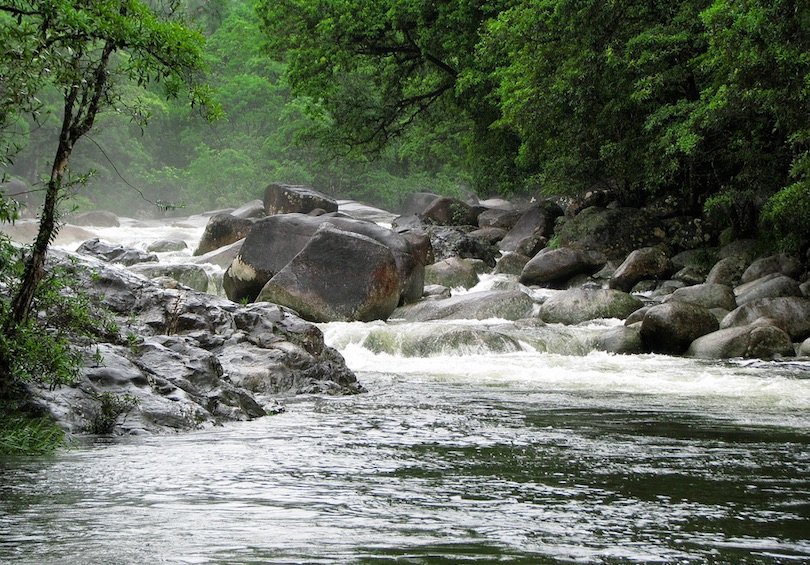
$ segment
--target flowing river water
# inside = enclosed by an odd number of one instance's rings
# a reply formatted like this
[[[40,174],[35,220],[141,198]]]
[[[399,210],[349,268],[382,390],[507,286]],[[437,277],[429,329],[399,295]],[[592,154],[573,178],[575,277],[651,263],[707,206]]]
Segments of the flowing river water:
[[[699,361],[658,355],[620,356],[591,351],[588,342],[609,320],[574,328],[493,321],[395,322],[320,325],[329,343],[340,350],[369,392],[354,397],[289,397],[284,414],[182,435],[96,439],[49,457],[0,460],[0,562],[17,563],[642,563],[807,563],[810,559],[810,362]]]

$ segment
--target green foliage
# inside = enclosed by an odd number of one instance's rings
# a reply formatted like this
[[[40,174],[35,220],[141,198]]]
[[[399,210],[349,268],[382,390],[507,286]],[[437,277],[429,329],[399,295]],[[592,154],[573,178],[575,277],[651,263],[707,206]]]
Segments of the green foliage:
[[[0,456],[18,456],[41,455],[50,453],[64,445],[64,432],[51,420],[44,418],[34,418],[26,414],[16,412],[7,406],[0,406]]]
[[[773,236],[778,246],[787,251],[794,252],[805,250],[810,246],[810,182],[804,180],[788,186],[775,194],[766,202],[762,215],[762,219],[764,226]]]
[[[112,433],[120,417],[127,414],[139,404],[139,400],[135,397],[129,394],[118,395],[108,392],[94,394],[94,398],[99,404],[89,419],[86,431],[89,433],[99,435],[108,435]]]

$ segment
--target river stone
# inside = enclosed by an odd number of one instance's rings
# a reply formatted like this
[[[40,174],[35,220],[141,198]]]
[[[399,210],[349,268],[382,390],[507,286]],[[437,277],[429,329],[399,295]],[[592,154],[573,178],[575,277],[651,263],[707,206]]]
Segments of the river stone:
[[[168,252],[174,252],[183,251],[189,247],[185,241],[177,239],[160,239],[162,240],[157,240],[151,243],[147,246],[146,251],[151,253]]]
[[[514,209],[490,208],[483,211],[478,217],[478,224],[480,229],[489,228],[498,228],[506,230],[511,230],[516,224],[523,214],[522,211]]]
[[[749,263],[757,256],[760,243],[754,239],[734,239],[734,240],[720,248],[719,255],[719,259],[735,256],[739,257]]]
[[[687,285],[695,285],[703,283],[706,281],[706,272],[701,268],[689,265],[682,268],[670,277],[674,280],[677,280]]]
[[[595,319],[608,318],[625,318],[642,306],[642,302],[636,298],[622,291],[607,289],[596,289],[576,288],[558,292],[551,296],[542,304],[540,316],[542,320],[548,323],[560,323],[568,325],[576,324]]]
[[[263,200],[265,211],[268,216],[278,214],[298,213],[305,214],[318,210],[328,213],[338,211],[338,204],[334,199],[308,186],[281,184],[283,183],[271,183],[265,188]]]
[[[445,299],[422,301],[418,303],[396,308],[391,318],[399,318],[413,322],[444,319],[487,319],[494,318],[510,320],[517,320],[531,316],[534,308],[534,303],[528,295],[519,290],[503,291],[494,290],[488,291],[476,292],[455,296]]]
[[[769,298],[793,296],[800,297],[804,296],[797,281],[785,275],[774,272],[766,275],[760,278],[740,285],[733,290],[737,296],[737,300],[738,306],[762,298]]]
[[[750,265],[745,271],[740,279],[742,283],[750,282],[772,273],[779,273],[795,279],[799,277],[803,271],[803,267],[801,263],[797,258],[783,254],[777,254],[755,260]]]
[[[81,244],[77,249],[77,253],[94,257],[112,263],[118,263],[129,266],[145,262],[158,262],[158,257],[153,253],[148,253],[137,249],[125,247],[117,244],[112,244],[102,241],[98,238],[94,238]]]
[[[619,266],[609,281],[609,288],[616,289],[629,292],[637,282],[648,279],[655,280],[663,279],[672,272],[672,263],[664,251],[656,247],[646,247],[633,251]]]
[[[338,229],[327,223],[322,225],[295,257],[267,282],[257,297],[257,301],[266,301],[290,307],[305,319],[316,322],[385,320],[398,305],[400,297],[400,280],[395,259],[390,249],[370,237]]]
[[[706,283],[713,283],[722,284],[733,287],[738,285],[747,266],[747,262],[745,258],[737,255],[733,255],[721,259],[713,266],[706,278]]]
[[[675,289],[674,292],[665,298],[663,302],[678,301],[696,304],[708,309],[721,308],[730,311],[737,307],[734,291],[726,285],[707,283]]]
[[[95,210],[75,214],[68,217],[67,220],[70,224],[81,226],[104,227],[119,227],[120,223],[117,215],[111,212],[103,210]]]
[[[253,219],[259,219],[266,216],[265,208],[263,201],[259,199],[256,199],[244,204],[231,212],[231,215],[238,218]]]
[[[577,249],[597,251],[603,254],[610,260],[623,260],[632,250],[656,245],[664,241],[666,235],[659,221],[643,210],[632,208],[604,208],[590,207],[583,210],[573,218],[567,220],[559,233],[559,244]]]
[[[806,338],[800,345],[798,349],[798,355],[805,357],[810,357],[810,338]]]
[[[704,307],[685,302],[674,301],[650,307],[646,312],[641,324],[641,336],[646,351],[669,354],[683,354],[694,340],[718,329],[718,322],[714,315]]]
[[[499,243],[500,249],[505,252],[519,252],[530,257],[535,255],[545,244],[552,235],[554,230],[555,220],[564,213],[559,205],[549,200],[545,200],[524,211],[515,224]]]
[[[429,235],[435,262],[452,257],[456,257],[482,260],[491,268],[495,266],[497,258],[500,254],[498,248],[483,241],[469,236],[468,233],[456,227],[449,226],[427,225],[423,230]]]
[[[749,358],[769,359],[794,356],[794,349],[790,336],[780,329],[767,323],[761,323],[762,319],[749,325],[723,329],[705,335],[693,341],[686,353],[690,357],[718,359],[742,357]]]
[[[499,274],[520,275],[524,269],[525,265],[529,262],[530,258],[517,252],[511,252],[503,255],[497,262],[494,270],[494,274]]]
[[[617,354],[640,354],[644,352],[639,326],[630,327],[622,326],[618,326],[607,330],[598,336],[595,343],[595,347],[599,350]]]
[[[232,263],[238,254],[244,242],[244,239],[238,241],[207,253],[196,257],[188,258],[189,262],[196,264],[210,264],[218,266],[226,270]]]
[[[449,298],[452,294],[451,289],[445,286],[433,284],[428,284],[424,286],[423,297],[426,298]]]
[[[428,192],[416,192],[407,195],[402,203],[400,213],[404,216],[417,215],[422,213],[432,202],[440,197],[439,195]]]
[[[168,277],[176,281],[181,284],[201,292],[208,292],[210,280],[206,271],[198,265],[182,264],[139,264],[129,267],[132,271],[147,278],[154,279],[160,277]]]
[[[485,228],[481,228],[472,231],[467,234],[468,237],[481,241],[484,245],[497,245],[502,240],[506,233],[506,230],[502,228],[489,227]]]
[[[520,283],[527,285],[559,285],[577,274],[589,274],[595,272],[604,265],[604,258],[597,257],[566,247],[554,249],[544,249],[527,262],[520,275]]]
[[[457,288],[461,287],[467,289],[471,288],[478,283],[478,277],[475,267],[467,260],[455,257],[452,257],[425,267],[425,283],[430,284],[437,284],[452,288]]]
[[[427,221],[434,224],[449,226],[460,226],[465,225],[474,226],[478,226],[478,216],[482,210],[480,207],[474,207],[460,200],[450,197],[440,197],[432,201],[423,211],[420,215]]]
[[[209,218],[209,219],[197,248],[192,255],[198,256],[205,254],[245,238],[253,225],[253,221],[249,219],[236,217],[230,214],[217,214]]]
[[[328,222],[338,229],[370,237],[389,248],[396,262],[400,281],[400,302],[408,303],[421,298],[424,281],[424,259],[425,247],[412,244],[413,239],[405,237],[389,229],[370,222],[343,217],[325,216],[314,217],[301,214],[280,214],[266,217],[256,222],[244,242],[241,249],[224,274],[223,287],[228,297],[233,301],[253,300],[269,280],[279,272],[304,248],[320,226]]]
[[[721,322],[721,328],[725,328],[748,325],[760,318],[768,318],[774,321],[774,325],[778,327],[789,334],[793,340],[802,340],[810,336],[810,299],[798,297],[778,297],[757,299],[740,306],[728,314]]]

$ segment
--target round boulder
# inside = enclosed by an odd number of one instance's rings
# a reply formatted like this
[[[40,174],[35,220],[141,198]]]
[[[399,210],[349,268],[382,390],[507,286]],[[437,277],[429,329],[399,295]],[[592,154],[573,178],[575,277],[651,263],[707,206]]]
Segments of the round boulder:
[[[743,273],[746,268],[747,262],[744,257],[737,255],[732,255],[721,259],[714,264],[706,278],[706,283],[713,283],[722,284],[733,287],[739,284]]]
[[[740,285],[734,289],[737,296],[737,300],[738,306],[762,298],[769,298],[793,296],[802,297],[803,295],[798,282],[792,278],[780,273],[771,273],[760,278]]]
[[[567,247],[553,249],[544,249],[527,262],[520,275],[520,283],[527,285],[551,285],[560,284],[578,274],[590,274],[598,270],[604,265],[605,261],[591,255],[583,253]]]
[[[779,273],[795,279],[801,275],[803,268],[801,263],[797,258],[784,254],[778,254],[758,259],[752,262],[742,275],[741,282],[744,283],[755,280],[772,273]]]
[[[730,311],[737,307],[734,292],[731,288],[725,285],[708,283],[678,288],[671,294],[664,299],[664,302],[675,301],[685,302],[698,305],[708,309],[717,308],[721,308]]]
[[[478,282],[478,277],[474,266],[467,260],[455,257],[451,257],[425,267],[425,284],[435,284],[453,288],[463,287],[468,289],[474,287]]]
[[[297,213],[307,214],[315,210],[322,210],[328,213],[338,211],[338,205],[336,200],[308,186],[292,185],[277,183],[272,183],[265,188],[263,201],[266,215]]]
[[[303,318],[312,322],[385,320],[398,305],[400,294],[400,283],[396,262],[390,249],[371,238],[364,235],[343,231],[327,223],[322,225],[310,239],[303,249],[266,284],[258,295],[257,300],[271,302],[294,309]]]
[[[700,358],[719,359],[742,357],[749,358],[770,359],[784,357],[791,357],[795,354],[790,336],[780,329],[767,323],[754,323],[749,325],[723,329],[702,336],[693,341],[686,352],[687,356]]]
[[[624,319],[643,305],[640,300],[622,291],[607,289],[598,289],[576,288],[556,293],[550,297],[542,304],[540,318],[547,323],[559,323],[570,325],[601,318],[615,318]]]
[[[252,220],[245,218],[241,218],[228,214],[218,214],[211,217],[207,223],[199,244],[193,255],[197,256],[205,254],[235,242],[246,237],[253,224]]]
[[[802,340],[810,336],[810,299],[795,297],[778,297],[757,299],[740,306],[728,314],[721,322],[721,327],[725,328],[748,325],[752,323],[759,318],[770,318],[775,325],[790,335],[792,339],[797,341]]]
[[[637,282],[648,279],[657,280],[664,278],[672,272],[672,263],[664,251],[656,247],[645,247],[632,252],[617,269],[609,280],[609,287],[627,292],[631,290]]]
[[[478,225],[478,216],[481,212],[480,207],[474,207],[460,200],[449,197],[441,197],[432,201],[421,214],[423,218],[431,223],[446,226]]]
[[[560,206],[550,200],[546,200],[527,209],[499,243],[500,249],[505,252],[519,252],[531,256],[537,252],[553,233],[555,221],[563,212]]]
[[[694,340],[718,329],[718,321],[710,311],[703,307],[685,302],[674,301],[653,306],[647,310],[641,324],[641,338],[646,350],[657,353],[674,354],[683,354]]]

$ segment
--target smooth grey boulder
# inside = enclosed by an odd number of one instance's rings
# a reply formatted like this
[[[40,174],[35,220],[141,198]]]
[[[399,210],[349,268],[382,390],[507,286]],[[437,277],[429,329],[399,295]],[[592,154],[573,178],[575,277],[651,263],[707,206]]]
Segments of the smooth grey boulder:
[[[672,279],[682,282],[687,285],[695,285],[703,283],[706,281],[706,273],[703,269],[690,265],[682,268],[671,276]]]
[[[118,216],[112,212],[101,210],[94,210],[71,215],[66,220],[71,224],[79,226],[106,227],[120,227],[120,222]]]
[[[732,255],[721,259],[711,268],[705,282],[712,283],[722,284],[733,287],[738,285],[747,266],[747,261],[744,257],[737,255]]]
[[[210,217],[202,235],[197,248],[193,253],[194,256],[200,256],[245,238],[253,224],[252,220],[245,218],[241,218],[228,214],[217,214]]]
[[[793,296],[802,297],[803,295],[798,282],[791,278],[780,273],[771,273],[762,277],[740,285],[734,289],[736,296],[737,304],[742,305],[761,298],[769,298]]]
[[[800,345],[798,349],[798,355],[805,357],[810,357],[810,338],[806,338]]]
[[[499,243],[500,249],[505,252],[519,252],[528,256],[533,256],[541,249],[553,234],[556,219],[563,214],[561,207],[557,204],[549,200],[545,200],[526,209],[514,225]]]
[[[157,240],[149,244],[146,249],[147,252],[154,253],[176,252],[185,250],[189,247],[185,241],[177,239],[160,239],[162,240]]]
[[[441,197],[434,200],[422,211],[421,215],[423,219],[430,223],[446,226],[478,226],[478,216],[482,210],[480,207],[471,206],[465,202],[451,197]]]
[[[246,203],[232,211],[230,214],[238,218],[253,219],[257,219],[265,217],[266,213],[263,201],[259,199],[254,200]]]
[[[494,267],[497,258],[500,254],[498,247],[482,240],[471,237],[464,230],[457,227],[448,226],[428,225],[423,230],[428,234],[435,262],[451,257],[457,257],[471,259],[479,259],[485,262],[490,268]]]
[[[485,319],[496,318],[510,320],[517,320],[531,316],[535,305],[531,298],[521,290],[509,290],[505,291],[491,291],[477,292],[454,296],[446,299],[427,300],[397,308],[391,317],[413,322],[444,319]]]
[[[794,257],[784,254],[778,254],[760,258],[752,262],[744,272],[741,278],[741,283],[746,283],[761,278],[766,275],[773,273],[779,273],[795,279],[799,277],[803,271],[803,267],[800,260]]]
[[[283,183],[272,183],[265,188],[263,200],[266,215],[297,213],[306,214],[319,210],[329,213],[338,211],[338,205],[336,200],[308,186],[281,184]]]
[[[630,327],[624,326],[619,326],[607,330],[597,337],[594,345],[597,350],[618,354],[639,354],[644,352],[643,344],[641,338],[639,326]]]
[[[77,253],[89,256],[112,263],[118,263],[128,266],[146,262],[158,262],[158,257],[153,253],[148,253],[137,249],[125,247],[121,245],[108,243],[100,240],[99,238],[94,238],[84,242],[77,248]]]
[[[497,245],[503,238],[506,234],[506,230],[502,228],[490,227],[485,228],[480,228],[467,233],[468,237],[482,241],[485,245]]]
[[[426,284],[424,288],[423,294],[423,298],[436,299],[450,298],[452,294],[451,289],[445,286],[433,284]]]
[[[757,299],[740,306],[728,314],[721,322],[721,328],[725,328],[748,325],[760,318],[768,318],[774,321],[775,325],[790,335],[793,340],[800,341],[810,336],[810,299],[798,297],[778,297]]]
[[[664,251],[656,247],[646,247],[632,251],[619,266],[609,280],[609,288],[616,289],[629,292],[637,282],[648,279],[659,280],[669,275],[673,270],[671,261]]]
[[[643,305],[640,300],[622,291],[607,289],[574,288],[556,293],[544,301],[541,307],[540,318],[546,323],[560,323],[568,325],[576,324],[595,319],[608,318],[624,319]]]
[[[405,216],[421,214],[432,202],[441,196],[437,194],[428,192],[415,192],[407,195],[403,200],[400,211],[401,215]]]
[[[747,263],[749,263],[757,257],[758,251],[757,251],[760,245],[758,241],[754,239],[735,239],[722,247],[719,252],[719,258],[722,259],[734,256],[740,257]]]
[[[750,358],[769,359],[794,356],[793,344],[789,335],[782,330],[770,324],[766,320],[763,324],[758,321],[749,325],[723,329],[702,336],[693,341],[686,352],[686,356],[692,357],[714,359],[737,358]]]
[[[646,312],[641,323],[641,337],[646,351],[669,354],[683,354],[695,339],[717,330],[719,325],[714,315],[707,309],[701,306],[685,302],[672,301],[650,307]]]
[[[414,244],[415,239],[405,237],[389,229],[370,222],[345,217],[311,216],[300,214],[280,214],[266,217],[255,222],[239,252],[226,271],[223,278],[223,287],[228,297],[233,301],[254,300],[266,283],[286,266],[306,245],[321,225],[329,223],[339,230],[355,233],[369,237],[389,248],[396,262],[400,281],[400,302],[407,303],[421,298],[424,281],[424,270],[425,252],[428,247]],[[351,269],[351,265],[345,265],[347,272]]]
[[[520,275],[524,269],[525,265],[529,262],[530,258],[517,252],[511,252],[505,254],[499,258],[493,272],[496,274],[501,274]]]
[[[292,308],[304,319],[315,322],[385,320],[399,304],[401,284],[394,256],[388,247],[367,236],[338,229],[326,222],[316,232],[298,254],[264,285],[256,300],[271,302]]]
[[[456,288],[460,287],[468,289],[474,287],[478,282],[478,277],[475,267],[467,260],[455,257],[451,257],[425,267],[425,284],[436,284],[452,288]]]
[[[511,230],[516,224],[523,214],[523,211],[513,209],[490,208],[483,211],[478,217],[478,224],[479,228],[498,228],[506,230]]]
[[[229,267],[238,254],[244,242],[244,238],[233,243],[214,250],[199,256],[189,258],[189,261],[194,264],[213,264],[225,269]]]
[[[208,292],[210,279],[206,271],[198,265],[186,264],[160,264],[143,263],[131,266],[130,270],[147,278],[151,279],[155,279],[159,277],[167,277],[176,281],[181,284],[198,291],[203,292]]]
[[[599,270],[605,263],[604,258],[585,253],[566,247],[554,249],[544,249],[527,262],[520,275],[520,283],[527,285],[550,285],[561,284],[572,277],[579,274],[590,274]]]
[[[698,305],[708,309],[721,308],[729,311],[735,309],[737,305],[734,292],[732,288],[723,284],[704,283],[675,289],[670,295],[664,298],[664,302],[673,301],[677,301],[686,302]]]

